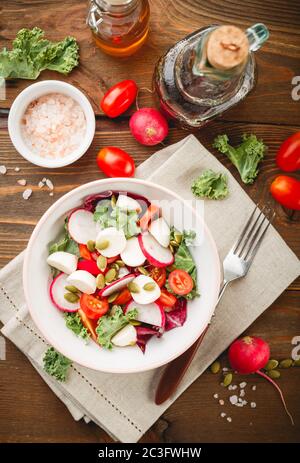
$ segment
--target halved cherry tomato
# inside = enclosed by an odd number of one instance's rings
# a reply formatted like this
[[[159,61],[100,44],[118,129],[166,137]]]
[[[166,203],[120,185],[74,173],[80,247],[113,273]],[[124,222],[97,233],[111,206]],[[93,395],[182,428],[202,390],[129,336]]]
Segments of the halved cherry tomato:
[[[145,213],[140,219],[139,224],[142,230],[142,231],[146,231],[148,228],[149,222],[153,221],[154,219],[159,217],[159,208],[158,206],[154,204],[150,204],[150,205]]]
[[[136,83],[132,80],[127,79],[120,82],[111,87],[105,94],[101,102],[101,108],[106,115],[111,118],[114,118],[125,112],[133,103],[135,101],[138,89]]]
[[[133,158],[129,154],[118,147],[108,146],[100,150],[97,156],[97,162],[98,166],[107,176],[112,177],[133,177],[135,170],[135,166]]]
[[[98,267],[95,260],[91,259],[92,260],[81,259],[83,260],[79,260],[77,266],[77,270],[84,270],[94,275],[97,275],[101,272]]]
[[[170,293],[165,289],[161,289],[161,294],[157,301],[158,302],[163,306],[169,307],[173,307],[176,303],[177,299],[174,295]]]
[[[80,298],[80,306],[83,311],[87,316],[89,318],[93,320],[96,320],[106,314],[109,309],[109,304],[107,298],[85,294],[82,294]]]
[[[166,281],[166,269],[164,268],[160,268],[152,266],[149,270],[150,274],[149,275],[158,285],[160,288],[164,286]]]
[[[283,171],[290,172],[300,169],[300,132],[297,132],[286,139],[281,145],[277,153],[276,158],[276,162],[279,168],[281,168]]]
[[[78,312],[79,315],[81,319],[82,323],[91,335],[92,339],[97,342],[97,336],[96,332],[97,322],[96,320],[89,319],[83,310],[79,309]]]
[[[300,210],[300,181],[299,181],[292,177],[284,175],[279,175],[281,176],[276,177],[272,183],[270,187],[271,193],[275,200],[284,206],[288,208],[296,210]]]
[[[123,305],[128,303],[132,298],[131,294],[127,288],[124,288],[113,302],[116,305]]]
[[[185,295],[189,293],[190,293],[193,288],[194,285],[192,277],[185,271],[180,269],[175,269],[170,273],[168,278],[168,282],[172,291],[176,294],[181,295]]]
[[[83,244],[79,244],[79,249],[80,257],[82,257],[84,259],[90,260],[92,259],[92,255],[90,251],[87,248],[87,246]]]

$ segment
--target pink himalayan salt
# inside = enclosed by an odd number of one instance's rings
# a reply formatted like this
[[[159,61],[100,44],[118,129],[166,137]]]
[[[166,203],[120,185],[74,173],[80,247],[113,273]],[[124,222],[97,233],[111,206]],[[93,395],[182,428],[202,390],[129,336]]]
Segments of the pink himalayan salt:
[[[24,140],[28,147],[36,154],[42,157],[55,159],[64,157],[71,153],[79,147],[86,132],[86,121],[84,113],[79,104],[71,97],[58,93],[51,93],[40,97],[33,101],[27,108],[23,116],[21,129]]]

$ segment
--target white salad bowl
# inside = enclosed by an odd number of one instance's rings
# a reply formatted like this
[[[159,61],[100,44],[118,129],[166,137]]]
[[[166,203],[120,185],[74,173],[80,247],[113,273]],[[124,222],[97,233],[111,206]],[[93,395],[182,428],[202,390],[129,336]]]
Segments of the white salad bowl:
[[[25,159],[36,165],[48,168],[59,168],[71,164],[80,158],[88,149],[94,137],[95,131],[95,117],[94,112],[90,103],[86,96],[78,89],[72,85],[62,81],[51,80],[47,80],[32,84],[23,90],[15,99],[10,110],[8,120],[8,129],[11,140],[15,148]],[[23,138],[21,128],[21,120],[27,108],[31,102],[42,96],[51,93],[59,93],[70,97],[77,102],[82,109],[84,113],[86,121],[86,132],[79,146],[71,153],[61,158],[54,159],[42,157],[30,150]]]
[[[26,253],[23,270],[23,282],[26,300],[32,317],[37,327],[50,344],[58,351],[76,363],[99,371],[115,373],[134,373],[149,370],[163,365],[173,360],[189,348],[201,334],[209,322],[214,312],[220,285],[220,265],[216,246],[211,234],[200,215],[187,203],[176,194],[168,189],[147,181],[136,179],[115,178],[95,181],[81,186],[68,193],[55,202],[45,213],[36,226],[29,241]],[[159,201],[162,205],[162,215],[166,218],[170,216],[169,205],[176,203],[174,222],[177,228],[186,229],[185,223],[180,224],[179,210],[183,208],[188,228],[192,222],[194,229],[201,238],[197,240],[197,245],[190,248],[198,269],[198,288],[201,295],[188,303],[186,323],[182,326],[164,333],[161,338],[153,337],[147,344],[145,354],[136,346],[122,347],[115,347],[111,350],[104,349],[91,340],[87,344],[66,327],[63,317],[63,313],[56,308],[50,300],[49,289],[51,278],[50,269],[46,262],[49,243],[55,241],[61,233],[66,215],[72,209],[81,205],[85,197],[89,195],[99,193],[106,190],[114,190],[125,191],[144,196],[153,202]]]

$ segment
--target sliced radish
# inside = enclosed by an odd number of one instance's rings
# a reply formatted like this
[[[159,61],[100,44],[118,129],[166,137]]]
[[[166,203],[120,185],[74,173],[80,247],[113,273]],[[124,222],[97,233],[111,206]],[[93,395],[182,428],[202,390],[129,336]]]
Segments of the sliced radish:
[[[113,257],[121,253],[125,249],[126,245],[126,239],[123,230],[119,230],[114,227],[109,227],[100,231],[96,238],[96,244],[106,241],[108,242],[108,246],[104,249],[100,250],[100,252],[103,256],[108,258]]]
[[[131,267],[135,267],[143,265],[146,259],[141,249],[138,238],[137,237],[133,237],[129,239],[128,239],[124,250],[120,255],[123,262],[127,265]]]
[[[138,275],[133,281],[137,286],[139,290],[138,292],[131,292],[132,297],[136,303],[143,305],[149,304],[157,300],[161,296],[161,291],[159,287],[155,281],[151,277],[144,275]],[[148,283],[153,284],[153,290],[148,290],[144,289],[144,285]]]
[[[53,280],[50,286],[50,296],[51,300],[56,307],[60,310],[68,312],[76,312],[80,307],[79,302],[73,303],[68,302],[64,297],[67,291],[64,287],[70,284],[67,280],[68,275],[61,273]]]
[[[73,255],[73,254],[61,251],[57,251],[49,255],[47,259],[47,263],[51,266],[67,274],[70,274],[76,270],[77,266],[78,259],[77,256]]]
[[[121,267],[119,270],[118,274],[118,278],[121,278],[131,273],[130,272],[127,268],[128,267]]]
[[[165,325],[165,313],[162,306],[156,302],[151,303],[142,305],[135,302],[135,301],[131,301],[125,306],[125,314],[128,310],[137,309],[138,314],[135,318],[135,320],[151,325],[162,327]]]
[[[80,291],[87,294],[93,294],[96,290],[96,278],[90,273],[84,270],[77,270],[67,277],[68,285],[72,285],[74,286]]]
[[[125,287],[126,287],[128,283],[129,283],[135,279],[135,275],[133,274],[129,274],[115,281],[108,285],[99,292],[99,296],[100,295],[104,297],[107,297],[112,294],[119,291]]]
[[[150,233],[146,232],[138,236],[140,246],[146,258],[148,259],[149,263],[157,267],[163,267],[167,266],[172,265],[174,261],[174,257],[172,253],[169,248],[162,247],[158,242]]]
[[[77,209],[73,211],[69,217],[68,224],[68,229],[69,233],[73,240],[74,240],[78,243],[82,244],[86,244],[90,240],[95,241],[97,233],[96,229],[96,225],[93,218],[93,213],[90,212],[84,209]]]
[[[169,246],[170,242],[170,230],[169,226],[165,220],[162,217],[155,220],[149,225],[148,229],[152,236],[158,241],[160,245],[166,248]]]
[[[128,211],[137,211],[138,213],[141,212],[142,209],[138,201],[128,196],[120,194],[118,197],[116,204],[116,206],[120,208],[121,209]]]
[[[116,335],[115,334],[111,340],[111,341],[114,345],[119,347],[132,346],[136,344],[137,338],[137,334],[135,329],[133,325],[129,324],[122,328]]]

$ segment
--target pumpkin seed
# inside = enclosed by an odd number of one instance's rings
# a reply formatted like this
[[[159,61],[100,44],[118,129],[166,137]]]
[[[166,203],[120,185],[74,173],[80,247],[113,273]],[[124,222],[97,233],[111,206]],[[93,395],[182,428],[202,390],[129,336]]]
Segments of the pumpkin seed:
[[[269,371],[268,370],[267,374],[270,378],[275,379],[281,378],[280,377],[281,375],[279,371],[277,370],[273,369]]]
[[[139,265],[138,270],[139,272],[144,275],[148,276],[149,274],[149,272],[144,268],[146,267],[140,266]]]
[[[277,367],[279,363],[278,361],[274,359],[270,359],[267,363],[264,368],[267,371],[269,371],[274,369],[277,368]]]
[[[86,245],[88,250],[91,252],[94,252],[95,250],[95,245],[96,245],[95,241],[91,240],[89,240]]]
[[[113,208],[116,206],[116,199],[115,195],[112,195],[111,200],[111,204]]]
[[[108,283],[112,282],[115,278],[117,276],[117,272],[114,268],[110,268],[106,274],[105,275],[105,282]]]
[[[129,291],[132,293],[139,293],[140,291],[140,290],[137,284],[132,281],[133,282],[128,283],[127,288],[128,286]]]
[[[134,326],[140,326],[141,324],[141,322],[134,320],[130,320],[129,323]]]
[[[223,381],[223,385],[226,387],[230,385],[232,381],[233,377],[232,373],[227,373],[224,377]]]
[[[146,283],[143,287],[144,290],[147,291],[153,291],[155,288],[155,283],[149,282],[150,283]]]
[[[115,263],[120,267],[118,268],[125,267],[125,265],[123,261],[121,260],[116,260],[116,262]]]
[[[100,275],[99,273],[96,279],[96,285],[98,289],[103,289],[105,285],[105,280],[104,275],[100,273]]]
[[[110,267],[111,268],[115,269],[117,273],[119,270],[119,265],[115,262],[111,264]]]
[[[74,286],[68,285],[70,286],[65,286],[65,289],[69,292],[73,293],[77,293],[80,291]]]
[[[174,249],[172,245],[170,243],[169,248],[172,253],[173,255],[174,253]]]
[[[111,303],[115,301],[119,295],[119,292],[117,292],[112,294],[107,298],[109,299],[107,299],[109,303]]]
[[[107,261],[106,257],[105,257],[101,255],[97,258],[97,265],[100,270],[103,271],[106,269],[107,265]]]
[[[280,360],[279,367],[280,368],[285,368],[283,369],[290,368],[292,366],[293,362],[293,360],[291,359],[285,359],[281,361]]]
[[[177,232],[174,233],[174,238],[177,244],[179,245],[181,243],[182,239],[182,234]]]
[[[171,246],[172,244],[172,247],[177,248],[179,245],[176,240],[171,240],[170,243]]]
[[[100,240],[102,241],[97,241],[95,247],[99,250],[103,250],[107,249],[107,248],[109,245],[109,241],[107,240]]]
[[[79,296],[77,294],[73,293],[69,292],[71,293],[68,293],[64,294],[64,296],[65,300],[66,300],[71,303],[75,303],[78,302],[79,298]]]
[[[210,367],[210,369],[213,374],[217,374],[220,370],[221,369],[221,365],[219,361],[215,361]]]
[[[168,272],[171,272],[176,269],[175,265],[171,265],[166,268]]]
[[[300,357],[299,359],[294,361],[293,364],[293,366],[300,367]]]

